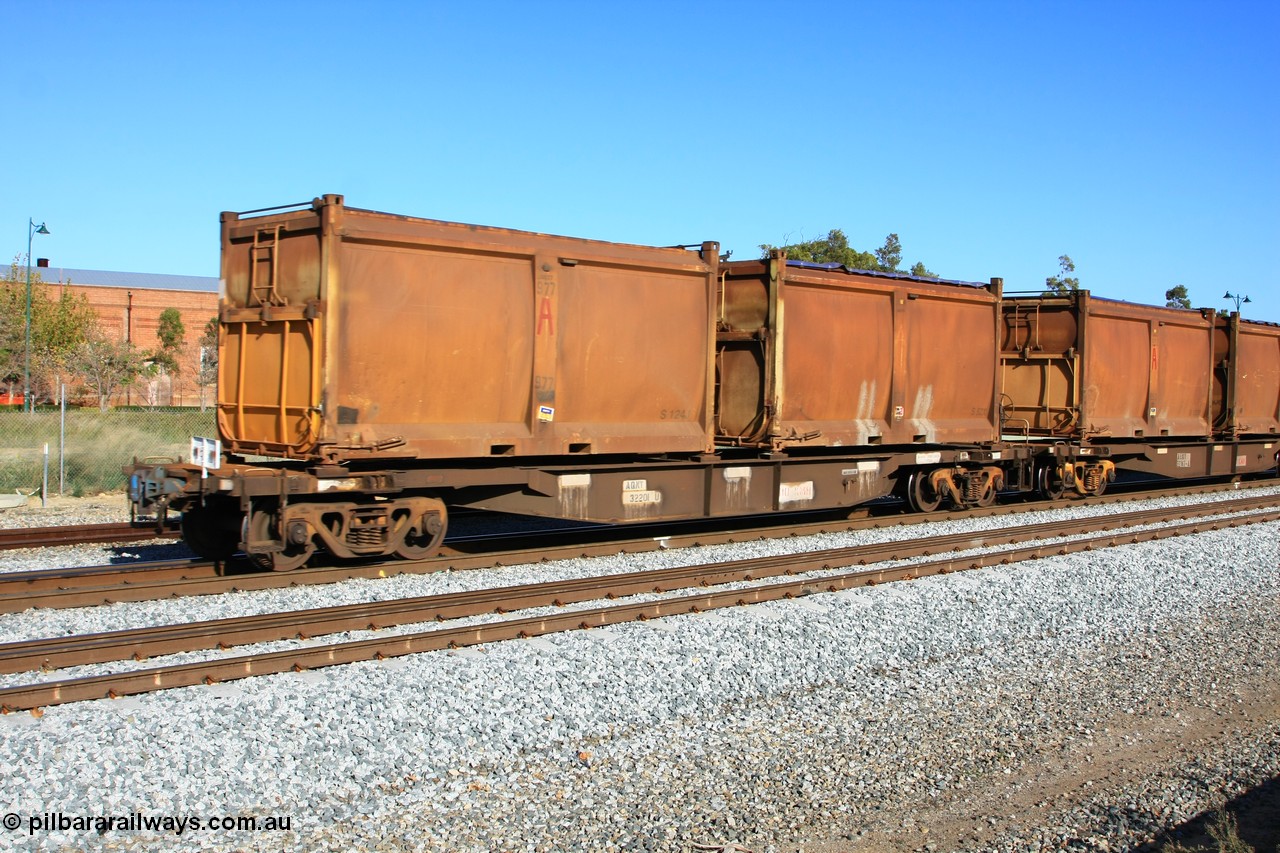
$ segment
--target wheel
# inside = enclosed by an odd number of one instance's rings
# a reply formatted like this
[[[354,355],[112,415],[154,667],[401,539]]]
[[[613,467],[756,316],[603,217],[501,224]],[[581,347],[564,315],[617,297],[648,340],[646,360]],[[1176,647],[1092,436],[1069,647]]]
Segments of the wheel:
[[[308,535],[303,543],[285,541],[283,550],[267,553],[257,553],[249,555],[254,562],[263,569],[280,572],[292,570],[303,566],[316,550],[314,538]],[[246,518],[244,524],[244,539],[246,543],[276,540],[275,522],[276,524],[276,513],[258,510],[250,513]]]
[[[441,512],[427,512],[415,519],[403,542],[395,551],[396,556],[409,560],[422,560],[435,555],[445,534],[446,524],[445,515]]]
[[[929,471],[916,471],[910,477],[908,482],[907,493],[908,502],[915,511],[922,512],[932,512],[938,509],[942,501],[942,497],[929,482]]]
[[[237,551],[239,540],[237,534],[240,524],[239,511],[205,506],[191,508],[183,513],[181,523],[183,539],[191,550],[204,559],[222,561],[228,559]]]
[[[1039,469],[1037,477],[1037,489],[1040,495],[1050,501],[1061,499],[1065,492],[1065,483],[1056,466],[1046,466]]]

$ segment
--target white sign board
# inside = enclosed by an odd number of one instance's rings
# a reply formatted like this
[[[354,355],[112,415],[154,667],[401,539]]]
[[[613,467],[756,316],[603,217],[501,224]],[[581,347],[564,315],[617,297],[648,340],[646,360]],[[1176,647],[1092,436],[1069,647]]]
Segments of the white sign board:
[[[208,469],[216,469],[221,467],[221,442],[217,439],[197,437],[192,437],[190,448],[190,457],[193,464],[200,465],[202,469],[202,476],[207,477]]]

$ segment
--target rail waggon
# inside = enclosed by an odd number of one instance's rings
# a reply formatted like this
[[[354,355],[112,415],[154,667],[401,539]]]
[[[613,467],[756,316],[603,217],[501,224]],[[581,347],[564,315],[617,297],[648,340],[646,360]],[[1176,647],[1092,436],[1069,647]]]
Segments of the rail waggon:
[[[1280,328],[1201,312],[1152,308],[1076,295],[1065,298],[1005,296],[1001,280],[967,283],[799,263],[778,252],[760,260],[723,262],[716,242],[662,249],[399,216],[347,207],[342,196],[326,195],[305,205],[223,214],[217,419],[219,453],[189,460],[137,461],[127,469],[132,507],[137,515],[182,514],[184,538],[202,556],[221,559],[239,550],[275,571],[296,568],[321,549],[338,558],[393,555],[419,559],[439,549],[452,506],[612,523],[845,508],[897,493],[919,510],[988,505],[1003,493],[1101,493],[1120,467],[1181,477],[1248,474],[1272,467],[1280,418]]]
[[[1210,309],[1184,310],[1099,299],[1084,291],[1066,295],[1005,298],[1002,348],[1005,429],[1044,439],[1060,439],[1080,444],[1106,446],[1112,467],[1172,477],[1225,475],[1251,470],[1271,454],[1276,433],[1280,368],[1280,326],[1242,322],[1238,315],[1220,316]]]

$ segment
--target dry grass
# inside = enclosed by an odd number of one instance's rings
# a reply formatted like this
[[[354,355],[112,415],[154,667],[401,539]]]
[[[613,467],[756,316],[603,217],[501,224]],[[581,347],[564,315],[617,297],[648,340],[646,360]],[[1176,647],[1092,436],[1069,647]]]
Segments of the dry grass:
[[[1214,842],[1212,847],[1203,845],[1188,847],[1176,842],[1161,847],[1162,853],[1258,853],[1239,837],[1239,829],[1236,817],[1228,811],[1217,811],[1211,818],[1206,827],[1207,832]],[[1276,853],[1280,853],[1279,846]]]
[[[66,413],[65,478],[64,493],[72,495],[96,494],[121,490],[124,484],[122,468],[134,459],[151,456],[186,457],[192,435],[214,436],[214,415],[212,409],[203,413],[190,409],[166,410],[113,410],[106,413],[88,409],[74,409]],[[40,411],[30,414],[13,410],[0,412],[0,492],[27,491],[38,488],[42,480],[44,445],[49,445],[49,479],[51,492],[56,493],[58,485],[60,417],[58,411]]]

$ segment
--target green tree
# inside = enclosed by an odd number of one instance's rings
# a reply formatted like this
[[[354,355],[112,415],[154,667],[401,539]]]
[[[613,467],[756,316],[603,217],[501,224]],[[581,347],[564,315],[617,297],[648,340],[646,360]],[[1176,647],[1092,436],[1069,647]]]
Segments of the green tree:
[[[111,340],[96,329],[75,351],[69,361],[69,366],[98,396],[100,410],[105,411],[109,408],[111,396],[134,381],[143,371],[145,367],[142,354],[129,342]]]
[[[1166,302],[1166,307],[1173,308],[1177,308],[1190,309],[1192,306],[1187,289],[1184,285],[1178,285],[1167,290],[1165,294]]]
[[[200,403],[201,411],[205,411],[205,389],[216,385],[218,370],[218,341],[219,325],[218,316],[213,316],[206,323],[198,343],[196,355],[197,362],[196,369],[196,381],[200,391]]]
[[[775,247],[769,244],[761,244],[763,256],[768,257],[769,253],[776,249],[784,250],[789,259],[817,263],[836,263],[852,269],[876,269],[877,263],[874,254],[857,250],[851,247],[845,234],[840,229],[831,229],[826,236],[815,240],[789,244]]]
[[[886,238],[884,245],[874,252],[877,262],[879,270],[891,272],[896,271],[901,262],[902,253],[900,240],[898,234],[890,233]]]
[[[85,295],[61,287],[57,299],[49,298],[46,291],[39,313],[33,312],[33,324],[32,383],[38,398],[55,399],[60,385],[72,374],[69,363],[76,350],[99,327],[99,319]]]
[[[174,388],[180,374],[180,358],[185,342],[185,328],[181,318],[181,313],[175,308],[167,308],[160,314],[157,332],[157,337],[160,343],[159,348],[152,352],[150,360],[155,367],[170,379],[169,404],[173,404]]]
[[[1075,273],[1075,266],[1070,257],[1064,254],[1059,257],[1060,275],[1046,277],[1046,293],[1056,295],[1065,295],[1079,290],[1080,285],[1078,277],[1069,277],[1069,273]]]
[[[159,318],[157,337],[161,346],[153,353],[152,362],[167,372],[177,373],[179,369],[177,357],[185,342],[185,328],[177,308],[165,308]]]
[[[23,374],[26,326],[25,277],[25,267],[19,263],[21,257],[15,259],[4,277],[0,279],[0,378],[10,385],[17,383],[20,390]],[[37,284],[42,282],[39,272],[32,270],[33,302]]]
[[[56,295],[51,295],[52,285],[46,284],[37,269],[31,270],[30,340],[29,361],[33,399],[50,399],[68,372],[68,359],[98,324],[98,319],[85,296],[60,286]],[[12,386],[22,381],[27,351],[26,267],[15,259],[5,276],[0,277],[0,380]]]
[[[922,262],[917,262],[911,267],[910,271],[911,275],[921,278],[926,278],[939,279],[939,275],[927,269]]]
[[[785,251],[789,259],[817,263],[837,263],[851,269],[897,272],[902,259],[902,248],[898,233],[890,233],[881,247],[871,252],[859,250],[850,246],[847,236],[840,229],[832,229],[822,238],[779,246],[761,243],[762,257],[766,257],[777,248]],[[932,278],[938,278],[937,274],[930,272],[920,261],[911,268],[911,274]]]

